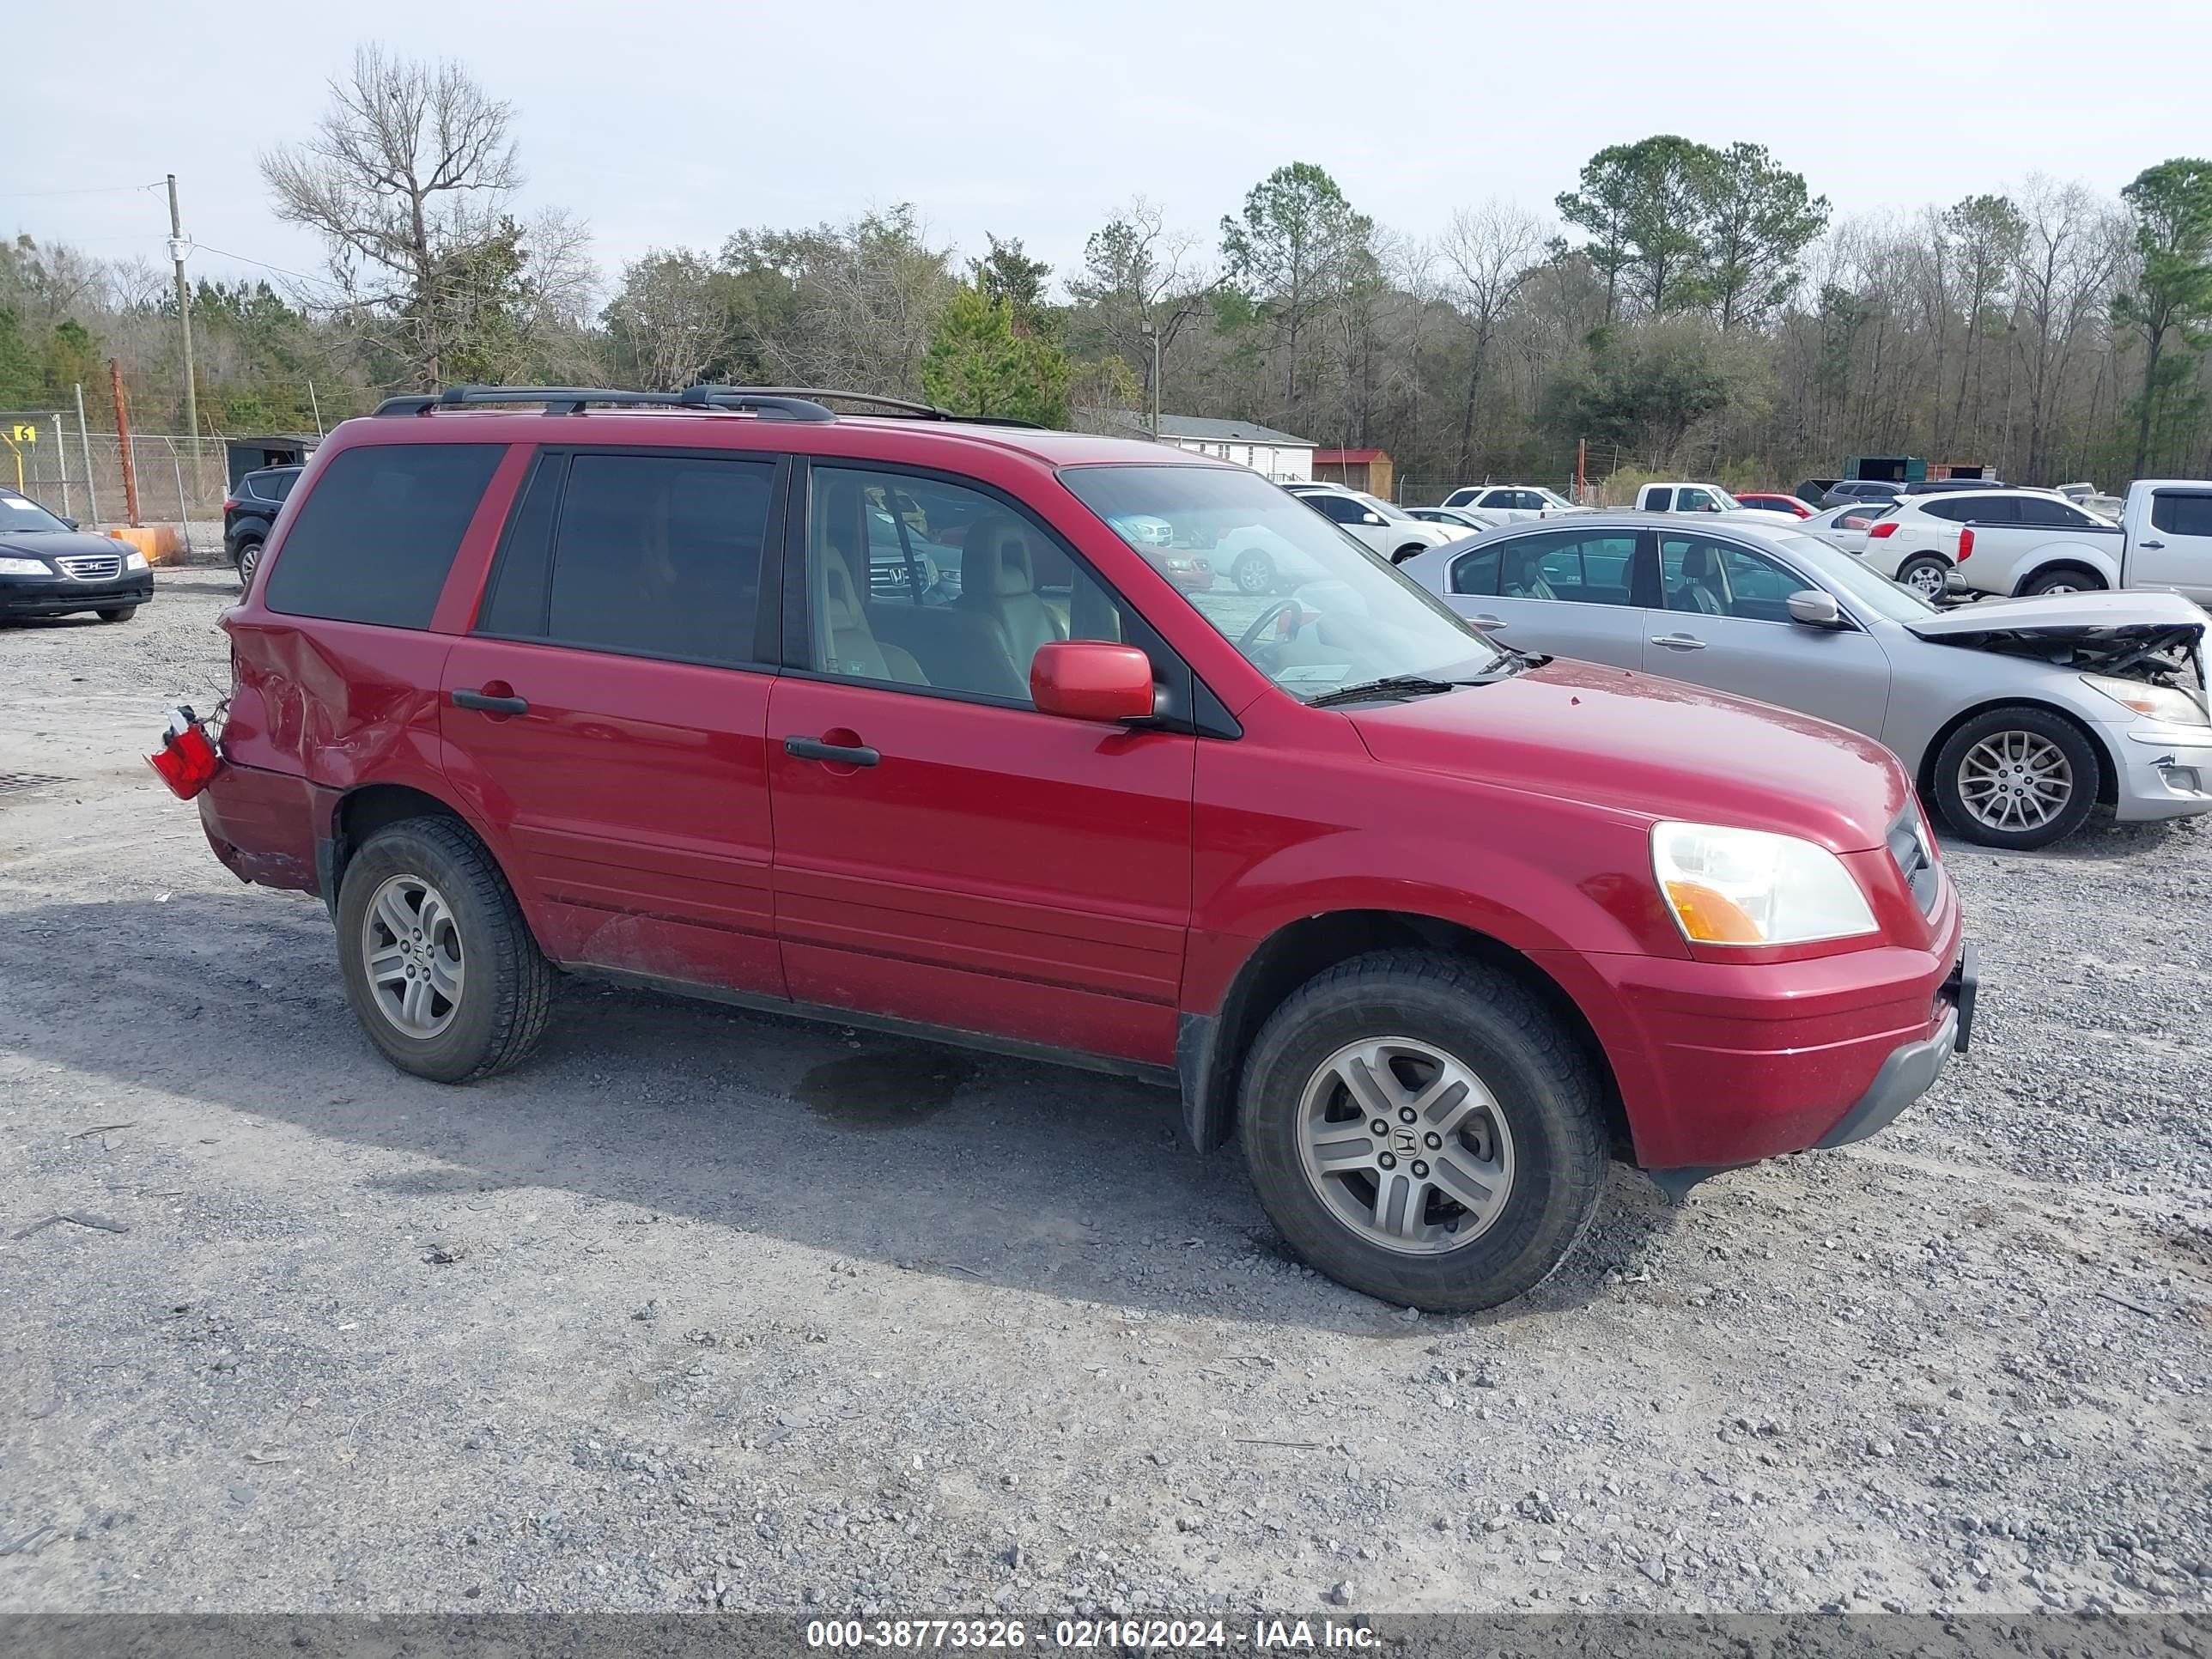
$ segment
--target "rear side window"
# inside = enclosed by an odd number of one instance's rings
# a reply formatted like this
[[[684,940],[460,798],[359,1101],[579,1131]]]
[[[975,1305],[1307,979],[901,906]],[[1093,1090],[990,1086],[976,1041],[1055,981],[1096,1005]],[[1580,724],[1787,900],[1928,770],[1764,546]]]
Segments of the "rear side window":
[[[294,519],[264,587],[268,608],[283,614],[416,629],[427,628],[459,546],[506,447],[496,444],[368,444],[333,457]]]
[[[1655,488],[1647,492],[1645,504],[1647,510],[1663,512],[1672,510],[1673,491],[1665,488]]]
[[[1495,597],[1498,594],[1500,555],[1497,548],[1463,556],[1452,562],[1449,589],[1455,594]]]
[[[2154,495],[2151,514],[2152,523],[2158,529],[2171,534],[2197,537],[2212,537],[2212,494],[2197,494],[2160,490]]]
[[[721,663],[749,662],[755,655],[760,574],[775,478],[774,464],[706,456],[586,453],[573,457],[558,519],[545,603],[544,635],[552,641],[627,653]]]

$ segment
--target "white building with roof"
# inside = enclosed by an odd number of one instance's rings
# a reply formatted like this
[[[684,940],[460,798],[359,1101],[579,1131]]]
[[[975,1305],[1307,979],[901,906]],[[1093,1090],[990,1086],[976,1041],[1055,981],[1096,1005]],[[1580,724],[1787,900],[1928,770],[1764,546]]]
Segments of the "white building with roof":
[[[1158,442],[1243,465],[1279,483],[1309,481],[1314,477],[1315,441],[1268,428],[1255,422],[1163,414],[1159,418]],[[1114,410],[1107,418],[1115,430],[1128,430],[1139,436],[1152,436],[1150,414]]]

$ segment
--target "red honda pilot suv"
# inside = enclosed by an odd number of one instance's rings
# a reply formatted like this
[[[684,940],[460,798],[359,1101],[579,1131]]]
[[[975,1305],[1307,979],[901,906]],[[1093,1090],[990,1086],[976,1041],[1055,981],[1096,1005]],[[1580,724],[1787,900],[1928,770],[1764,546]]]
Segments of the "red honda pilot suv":
[[[682,394],[461,387],[341,425],[310,461],[227,629],[234,682],[218,726],[179,710],[155,763],[198,807],[216,854],[243,880],[319,894],[334,918],[345,991],[369,1040],[401,1069],[456,1084],[516,1065],[538,1036],[562,978],[586,975],[1130,1073],[1179,1089],[1188,1139],[1203,1150],[1238,1134],[1264,1206],[1303,1257],[1343,1283],[1404,1305],[1469,1310],[1524,1293],[1557,1268],[1593,1218],[1611,1157],[1632,1158],[1675,1194],[1715,1170],[1874,1133],[1928,1089],[1971,1026],[1975,979],[1959,906],[1904,769],[1880,745],[1832,725],[1664,679],[1522,653],[1482,635],[1257,472],[1173,449],[851,398],[892,414],[834,414],[840,394],[700,387]],[[1300,583],[1255,594],[1217,574],[1254,546]]]

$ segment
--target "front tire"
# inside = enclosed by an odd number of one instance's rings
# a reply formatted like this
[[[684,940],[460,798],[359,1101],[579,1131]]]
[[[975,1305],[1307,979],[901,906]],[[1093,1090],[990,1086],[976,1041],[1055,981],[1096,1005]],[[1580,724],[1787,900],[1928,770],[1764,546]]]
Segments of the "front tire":
[[[102,609],[96,613],[99,621],[102,623],[112,624],[127,622],[135,617],[138,607],[135,605]]]
[[[1577,1038],[1512,978],[1477,963],[1437,953],[1402,949],[1362,955],[1326,971],[1289,997],[1261,1030],[1245,1065],[1238,1103],[1244,1153],[1263,1207],[1298,1255],[1332,1279],[1392,1303],[1444,1313],[1494,1307],[1536,1288],[1565,1261],[1595,1216],[1607,1170],[1607,1136],[1596,1073]]]
[[[543,1033],[555,975],[536,945],[504,876],[481,843],[453,818],[427,817],[402,821],[374,833],[344,868],[337,917],[342,974],[349,1002],[371,1042],[396,1067],[435,1081],[460,1084],[519,1064]]]
[[[1237,588],[1245,594],[1257,596],[1273,593],[1279,586],[1278,573],[1272,559],[1265,551],[1250,550],[1237,557],[1232,565],[1231,576]]]
[[[2048,846],[2075,832],[2096,803],[2100,777],[2099,759],[2089,738],[2069,720],[2048,709],[2022,705],[1994,709],[1969,720],[1951,735],[1936,757],[1933,781],[1936,801],[1943,815],[1960,835],[1984,846],[2027,851]]]

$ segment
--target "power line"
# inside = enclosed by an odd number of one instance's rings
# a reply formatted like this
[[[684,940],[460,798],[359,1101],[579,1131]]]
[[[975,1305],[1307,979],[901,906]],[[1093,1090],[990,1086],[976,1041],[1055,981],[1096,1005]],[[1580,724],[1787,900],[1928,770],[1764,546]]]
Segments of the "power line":
[[[0,191],[0,199],[40,198],[89,194],[153,191],[165,188],[166,180],[146,184],[113,186],[81,187],[46,191]]]
[[[193,251],[211,253],[301,281],[329,287],[339,286],[329,278],[310,276],[216,247],[202,242],[194,242]]]

